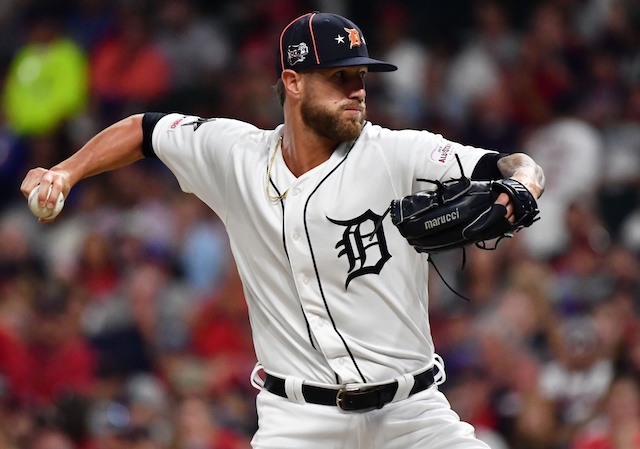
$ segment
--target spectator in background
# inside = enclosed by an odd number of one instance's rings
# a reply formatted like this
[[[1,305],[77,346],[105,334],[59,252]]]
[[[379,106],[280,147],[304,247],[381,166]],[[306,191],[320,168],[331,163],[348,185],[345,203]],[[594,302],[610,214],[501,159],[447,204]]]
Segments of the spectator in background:
[[[640,183],[640,130],[640,83],[629,90],[620,119],[603,128],[603,133],[607,155],[604,166],[603,175],[603,181],[600,191],[600,212],[614,240],[634,251],[640,250],[640,191],[638,187]]]
[[[552,261],[555,272],[554,289],[550,298],[556,313],[560,316],[567,316],[590,313],[594,307],[603,302],[608,300],[612,292],[613,285],[611,277],[605,268],[604,257],[610,249],[610,240],[591,204],[570,204],[565,211],[565,219],[562,226],[567,235],[567,240],[564,246]]]
[[[549,401],[544,401],[538,391],[540,365],[540,356],[536,352],[523,350],[514,355],[512,367],[508,377],[508,382],[502,390],[494,394],[494,401],[500,434],[508,441],[511,449],[520,449],[530,442],[539,440],[541,434],[549,434],[555,422],[555,416],[550,412],[546,413],[544,420],[539,418],[541,414],[537,413],[546,407]]]
[[[34,299],[33,308],[35,314],[27,333],[27,344],[30,361],[28,378],[30,383],[29,402],[40,405],[52,404],[64,395],[72,392],[84,395],[88,395],[94,385],[95,377],[95,354],[80,333],[79,316],[80,299],[77,292],[61,282],[44,283]]]
[[[84,237],[80,253],[75,257],[77,258],[76,271],[73,275],[75,282],[83,288],[87,295],[93,300],[97,301],[102,299],[106,296],[114,293],[118,286],[121,279],[121,274],[117,268],[113,247],[108,237],[103,233],[96,231],[90,231]]]
[[[18,177],[24,166],[27,157],[24,150],[24,146],[19,137],[9,128],[8,124],[4,122],[0,115],[0,191],[5,192],[9,192],[18,181]],[[3,194],[0,198],[0,211],[11,204],[14,198]],[[0,79],[4,78],[0,72]]]
[[[552,401],[538,394],[529,394],[522,398],[516,419],[515,418],[512,449],[555,449],[563,445],[558,446],[556,439],[557,439],[558,426]]]
[[[28,377],[30,373],[29,358],[27,348],[20,335],[17,334],[4,323],[0,323],[0,396],[5,396],[18,401],[25,401],[29,394],[29,381]]]
[[[603,129],[603,137],[607,155],[604,161],[602,172],[602,182],[599,189],[598,202],[598,207],[604,223],[613,240],[635,250],[640,249],[640,232],[638,232],[638,209],[640,197],[638,187],[640,180],[640,126],[640,120],[632,118],[626,118],[610,124]],[[640,91],[634,95],[640,99]]]
[[[177,408],[176,419],[176,434],[170,449],[249,449],[249,443],[245,437],[222,427],[217,423],[210,405],[200,397],[194,396],[188,396],[181,400]]]
[[[219,95],[222,69],[228,66],[231,49],[228,34],[219,21],[201,14],[195,0],[163,0],[158,13],[158,28],[157,39],[158,47],[168,62],[171,70],[171,81],[169,98],[163,101],[175,103],[171,106],[179,111],[190,107],[194,103],[210,108],[205,102],[214,100]]]
[[[614,373],[612,361],[603,355],[603,348],[596,331],[592,318],[584,316],[565,320],[556,339],[554,349],[555,355],[553,359],[543,365],[540,376],[540,393],[553,404],[553,412],[558,418],[557,423],[558,427],[556,443],[564,444],[573,438],[574,432],[596,414],[599,401],[604,398],[612,382]]]
[[[493,449],[508,449],[507,442],[497,431],[498,425],[495,407],[492,402],[492,392],[490,380],[478,365],[475,370],[471,369],[452,387],[448,389],[448,396],[452,405],[463,420],[473,425],[476,430],[477,437],[489,445]]]
[[[391,61],[398,66],[398,70],[379,80],[384,98],[383,104],[374,108],[379,110],[378,114],[393,127],[418,127],[425,117],[428,107],[426,95],[428,85],[429,56],[425,47],[414,38],[408,8],[402,4],[388,2],[379,7],[377,23],[379,27],[378,40],[380,41],[383,59]]]
[[[636,337],[635,334],[639,331],[635,316],[634,307],[635,300],[633,293],[622,288],[618,288],[604,301],[594,307],[592,314],[595,328],[601,344],[603,357],[611,360],[616,371],[625,371],[629,369],[625,365],[624,355]]]
[[[585,67],[579,67],[582,48],[576,43],[566,15],[559,4],[552,2],[537,3],[528,24],[522,40],[518,62],[510,72],[513,88],[512,93],[518,122],[525,127],[537,127],[551,120],[554,106],[567,97],[569,93],[575,93],[577,73],[584,73]]]
[[[168,62],[153,42],[148,12],[140,6],[122,2],[119,6],[118,29],[115,34],[97,47],[91,58],[91,81],[92,93],[98,109],[100,118],[109,121],[116,117],[120,117],[134,110],[151,106],[160,99],[162,95],[168,92],[171,81]]]
[[[488,92],[499,89],[502,69],[513,64],[518,50],[516,37],[509,30],[507,17],[500,4],[494,1],[479,0],[472,6],[476,18],[477,26],[473,35],[467,36],[465,45],[453,57],[448,68],[445,88],[440,97],[441,107],[448,118],[460,128],[469,118],[473,104]],[[509,148],[502,148],[501,151],[509,151]]]
[[[34,236],[32,224],[24,220],[20,216],[7,214],[0,219],[0,263],[0,291],[4,300],[1,304],[7,306],[8,290],[16,283],[20,283],[21,279],[28,280],[47,276],[46,272],[43,254],[37,251],[36,244],[37,240]]]
[[[99,355],[99,374],[105,380],[121,378],[142,372],[149,373],[161,368],[167,356],[183,350],[187,344],[186,309],[190,307],[189,294],[162,264],[150,258],[131,271],[121,284],[121,288],[110,298],[86,306],[84,318],[85,331]]]
[[[497,84],[490,89],[481,93],[473,99],[469,107],[467,119],[461,131],[463,141],[469,145],[487,148],[504,148],[506,152],[519,147],[522,129],[516,122],[513,116],[513,107],[509,93],[510,87],[507,77],[502,74],[497,80]]]
[[[609,390],[601,412],[591,422],[584,430],[580,431],[574,440],[571,449],[635,449],[640,447],[640,388],[637,379],[624,375],[614,380]]]
[[[193,291],[198,298],[203,298],[220,289],[229,268],[231,255],[228,239],[220,219],[193,196],[175,199],[174,210],[176,221],[176,257],[185,282]]]
[[[19,18],[22,11],[18,4],[22,3],[18,0],[5,0],[0,3],[0,79],[4,78],[6,70],[16,50],[20,45]]]
[[[478,0],[473,7],[476,25],[474,32],[467,38],[468,43],[454,62],[455,66],[462,73],[455,73],[456,83],[464,82],[471,86],[464,91],[473,90],[466,101],[464,120],[461,126],[462,139],[465,143],[486,148],[501,148],[507,153],[519,147],[522,128],[517,122],[512,97],[512,84],[511,73],[519,62],[520,40],[513,30],[505,6],[494,0]],[[474,86],[475,74],[484,67],[485,75],[478,84]],[[458,95],[453,91],[454,99]]]
[[[622,367],[628,371],[638,384],[640,384],[640,326],[636,325],[634,331],[633,335],[629,336],[628,341],[625,347],[625,351],[620,356]]]
[[[90,55],[100,42],[107,37],[115,25],[115,16],[112,6],[113,1],[107,0],[76,0],[73,7],[67,15],[66,24],[69,36]]]
[[[124,385],[124,395],[130,414],[129,430],[133,431],[137,430],[139,434],[147,436],[151,440],[164,447],[169,443],[173,435],[170,423],[172,416],[167,385],[157,376],[153,374],[136,374],[128,379]]]
[[[555,103],[555,118],[535,130],[524,142],[525,152],[538,160],[547,170],[548,185],[544,195],[539,202],[540,209],[545,211],[535,229],[523,236],[523,243],[529,254],[539,258],[550,258],[557,255],[566,249],[570,242],[570,236],[564,225],[568,219],[570,205],[580,201],[579,207],[593,207],[595,201],[597,188],[602,175],[602,165],[604,158],[604,149],[601,135],[595,127],[575,116],[577,105],[574,98],[568,97],[565,104]],[[567,167],[561,172],[558,167]]]
[[[581,82],[584,83],[584,91],[589,93],[580,100],[578,107],[578,113],[580,117],[592,125],[602,129],[615,123],[620,119],[624,106],[624,99],[627,94],[627,90],[619,78],[619,67],[616,61],[614,52],[603,48],[597,48],[588,55],[588,70]]]
[[[223,286],[205,303],[198,307],[191,318],[190,353],[207,362],[210,370],[208,392],[219,395],[237,385],[245,385],[244,379],[250,374],[255,357],[251,340],[251,332],[247,315],[247,307],[244,299],[241,281],[236,269],[230,268]]]
[[[133,418],[132,410],[128,406],[124,397],[117,400],[111,398],[95,401],[88,413],[89,428],[91,437],[84,446],[90,449],[160,449],[167,447],[160,439],[155,439],[148,428],[139,426]]]
[[[236,39],[234,58],[226,79],[225,85],[224,102],[225,114],[246,121],[254,123],[256,126],[266,128],[274,126],[282,115],[282,111],[273,94],[274,55],[273,42],[277,42],[283,27],[287,24],[286,18],[302,14],[298,0],[275,0],[268,2],[259,2],[252,0],[241,0],[234,3],[231,21]]]
[[[46,428],[40,430],[30,437],[29,449],[75,449],[76,447],[73,441],[61,430],[54,428]]]
[[[68,120],[82,111],[88,101],[88,77],[86,56],[78,46],[62,34],[62,21],[64,17],[58,6],[36,4],[28,10],[25,21],[27,30],[26,42],[18,51],[9,68],[3,90],[2,107],[9,127],[19,135],[38,136],[54,132]]]

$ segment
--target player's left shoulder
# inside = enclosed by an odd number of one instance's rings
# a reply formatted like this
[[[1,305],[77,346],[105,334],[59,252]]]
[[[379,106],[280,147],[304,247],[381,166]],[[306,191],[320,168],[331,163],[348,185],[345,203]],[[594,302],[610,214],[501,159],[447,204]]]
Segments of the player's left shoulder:
[[[425,153],[436,147],[440,140],[438,135],[425,130],[405,129],[393,129],[367,122],[356,145],[363,149],[369,153],[375,153],[376,147],[383,157],[391,159],[400,158],[404,160],[416,157],[423,158]]]
[[[375,146],[386,148],[388,148],[396,143],[397,137],[397,132],[379,125],[366,122],[358,138],[355,143],[354,148],[367,148],[368,152],[370,147]]]
[[[420,132],[416,130],[406,129],[393,129],[367,121],[364,125],[360,138],[378,140],[393,140],[411,138],[416,133]]]

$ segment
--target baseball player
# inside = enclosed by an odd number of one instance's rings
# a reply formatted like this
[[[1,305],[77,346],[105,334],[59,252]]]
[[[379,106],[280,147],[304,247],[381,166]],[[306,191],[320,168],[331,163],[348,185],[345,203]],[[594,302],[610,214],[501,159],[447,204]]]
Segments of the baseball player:
[[[385,216],[391,200],[426,187],[419,179],[447,179],[461,175],[455,154],[466,172],[476,179],[515,178],[538,198],[545,182],[540,167],[524,153],[511,155],[460,145],[428,131],[390,130],[366,121],[365,78],[369,72],[396,71],[395,65],[368,57],[366,35],[349,19],[329,13],[308,13],[292,21],[281,33],[277,61],[277,89],[284,108],[284,124],[267,131],[237,120],[154,113],[130,116],[100,132],[71,157],[50,169],[34,168],[25,177],[21,189],[25,196],[40,183],[40,201],[44,203],[49,185],[53,186],[49,198],[65,195],[83,178],[126,165],[144,157],[157,157],[174,173],[183,191],[195,194],[217,214],[225,224],[244,287],[258,363],[251,380],[261,390],[257,397],[259,427],[251,443],[257,449],[309,449],[346,448],[423,449],[487,448],[468,423],[461,422],[437,387],[445,375],[431,339],[428,317],[428,266],[426,256],[415,251]],[[498,198],[511,213],[507,195]]]

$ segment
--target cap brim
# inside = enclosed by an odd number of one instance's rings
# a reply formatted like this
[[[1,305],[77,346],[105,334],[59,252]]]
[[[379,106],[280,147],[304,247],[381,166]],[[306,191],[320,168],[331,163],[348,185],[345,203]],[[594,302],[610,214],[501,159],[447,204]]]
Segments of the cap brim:
[[[311,69],[320,68],[352,67],[353,66],[367,66],[370,72],[388,72],[395,71],[399,68],[392,64],[379,60],[367,57],[351,57],[353,58],[342,59],[325,62],[311,68]]]

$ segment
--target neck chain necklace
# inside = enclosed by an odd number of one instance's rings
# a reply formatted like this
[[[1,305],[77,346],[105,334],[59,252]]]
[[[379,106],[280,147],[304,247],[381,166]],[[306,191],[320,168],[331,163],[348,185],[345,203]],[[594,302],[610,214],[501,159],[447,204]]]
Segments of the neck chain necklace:
[[[271,202],[276,203],[286,198],[289,189],[286,189],[281,195],[272,195],[270,191],[271,178],[271,174],[276,154],[277,154],[278,150],[282,145],[283,138],[284,137],[280,136],[273,153],[269,161],[267,169],[266,180],[266,193],[268,198]]]

